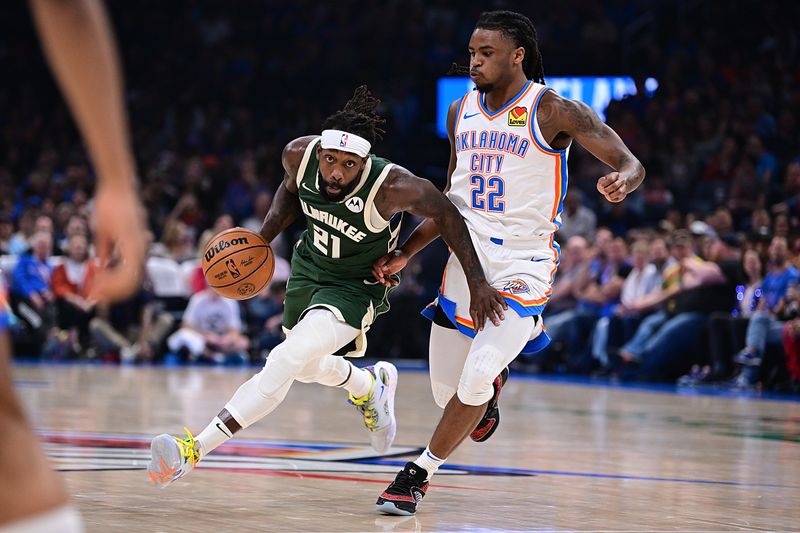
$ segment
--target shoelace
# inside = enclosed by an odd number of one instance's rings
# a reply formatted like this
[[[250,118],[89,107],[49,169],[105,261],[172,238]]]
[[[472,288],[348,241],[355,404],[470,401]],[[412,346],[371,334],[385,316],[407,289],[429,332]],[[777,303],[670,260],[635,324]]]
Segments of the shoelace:
[[[200,459],[200,451],[195,449],[195,440],[189,429],[185,427],[184,430],[187,436],[186,438],[182,439],[175,438],[181,451],[182,456],[186,457],[188,462],[194,467]]]
[[[416,479],[411,475],[404,471],[400,471],[394,481],[386,491],[391,493],[398,492],[404,494],[408,494],[414,486],[418,486]]]
[[[349,397],[348,402],[355,406],[363,416],[365,425],[369,431],[376,431],[378,422],[378,413],[374,406],[370,402],[372,395],[374,386],[376,379],[375,375],[370,372],[372,375],[372,383],[369,392],[365,395],[359,398],[355,398],[352,394]]]

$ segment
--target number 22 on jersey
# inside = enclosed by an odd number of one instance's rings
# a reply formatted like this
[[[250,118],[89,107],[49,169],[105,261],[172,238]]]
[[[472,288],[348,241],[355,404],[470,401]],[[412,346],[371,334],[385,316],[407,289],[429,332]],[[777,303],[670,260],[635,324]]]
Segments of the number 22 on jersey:
[[[501,213],[505,212],[505,202],[503,199],[505,195],[505,181],[499,176],[491,176],[487,179],[484,175],[477,174],[470,175],[471,193],[471,206],[473,209],[496,213]]]

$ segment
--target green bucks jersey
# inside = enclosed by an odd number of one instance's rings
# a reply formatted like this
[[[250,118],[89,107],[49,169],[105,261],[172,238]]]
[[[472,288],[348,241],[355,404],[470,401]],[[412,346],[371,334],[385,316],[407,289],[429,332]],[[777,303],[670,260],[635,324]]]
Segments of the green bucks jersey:
[[[319,161],[316,154],[319,139],[309,144],[302,159],[297,175],[298,194],[307,222],[307,228],[297,249],[324,273],[332,277],[342,277],[372,279],[372,263],[396,247],[402,214],[395,215],[390,221],[384,220],[375,207],[374,201],[378,191],[393,165],[388,161],[370,154],[352,192],[339,202],[330,202],[319,192]]]

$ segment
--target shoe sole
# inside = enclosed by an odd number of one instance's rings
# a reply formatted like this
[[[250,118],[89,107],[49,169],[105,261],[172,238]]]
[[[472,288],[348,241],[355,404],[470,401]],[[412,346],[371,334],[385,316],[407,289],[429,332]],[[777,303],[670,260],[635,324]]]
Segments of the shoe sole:
[[[151,461],[148,466],[148,470],[151,474],[151,478],[155,484],[163,489],[177,479],[175,476],[166,481],[156,481],[156,478],[161,479],[160,476],[164,474],[163,468],[160,466],[162,462],[172,469],[173,473],[177,472],[181,464],[180,452],[175,444],[172,436],[166,434],[162,434],[151,440]]]
[[[393,364],[386,362],[379,362],[374,367],[376,376],[380,376],[380,369],[384,369],[389,375],[389,383],[387,387],[387,391],[388,397],[387,401],[389,409],[391,425],[388,435],[382,448],[375,447],[375,442],[371,443],[374,450],[379,453],[383,453],[387,451],[393,443],[396,433],[397,426],[396,421],[394,406],[395,395],[398,381],[398,373],[397,369]]]
[[[412,516],[416,513],[403,510],[395,506],[395,504],[389,501],[380,504],[376,504],[376,509],[379,513],[387,515],[406,516]]]
[[[501,386],[496,390],[492,400],[494,402],[497,413],[494,424],[487,432],[487,433],[476,439],[472,436],[475,430],[470,434],[470,439],[476,442],[481,443],[487,441],[494,433],[499,425],[500,419],[499,405],[498,405],[501,392],[507,381],[510,373],[508,367],[505,367],[501,372],[499,376],[501,379]],[[489,407],[487,407],[487,412],[484,416],[488,415]]]

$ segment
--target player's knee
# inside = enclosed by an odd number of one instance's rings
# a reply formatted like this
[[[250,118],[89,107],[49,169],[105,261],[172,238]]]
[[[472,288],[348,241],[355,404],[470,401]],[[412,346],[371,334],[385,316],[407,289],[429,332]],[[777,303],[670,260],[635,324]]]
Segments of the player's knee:
[[[435,402],[440,408],[444,409],[456,391],[456,389],[444,383],[432,381],[431,386]]]
[[[481,405],[487,402],[493,394],[493,382],[502,369],[505,359],[503,353],[493,346],[483,346],[469,354],[457,391],[459,400],[466,405]]]
[[[293,349],[290,343],[284,341],[270,352],[264,367],[258,375],[258,391],[266,398],[271,398],[280,393],[286,383],[295,379],[309,362],[310,358],[306,353]]]

